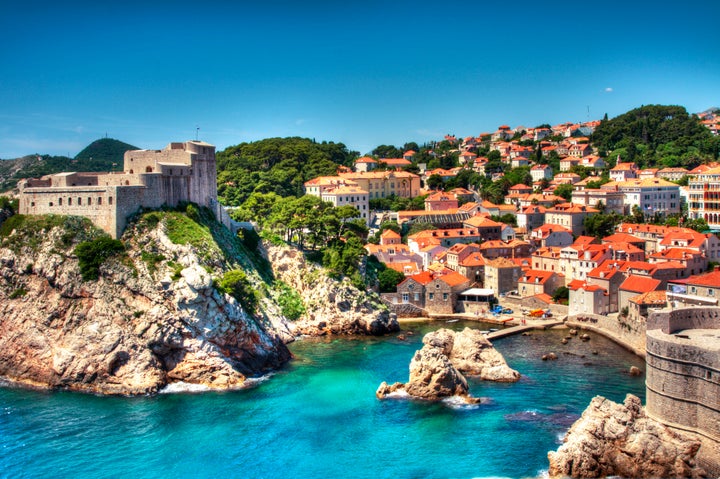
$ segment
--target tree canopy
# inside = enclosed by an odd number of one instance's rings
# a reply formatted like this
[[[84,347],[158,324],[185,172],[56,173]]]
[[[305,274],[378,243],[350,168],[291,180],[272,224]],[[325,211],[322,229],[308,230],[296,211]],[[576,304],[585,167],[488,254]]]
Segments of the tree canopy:
[[[253,192],[262,193],[274,193],[282,197],[293,196],[302,196],[304,182],[319,176],[335,175],[339,165],[350,166],[359,153],[350,151],[343,143],[326,142],[318,143],[307,138],[293,137],[289,138],[271,138],[229,147],[217,153],[218,181],[218,194],[224,205],[241,206]]]
[[[689,115],[683,106],[646,105],[632,110],[612,119],[601,122],[592,135],[592,141],[600,150],[609,152],[610,159],[615,160],[619,154],[623,161],[634,161],[642,167],[676,167],[680,166],[691,168],[706,160],[717,159],[720,152],[720,138],[715,137],[703,126],[695,115]]]

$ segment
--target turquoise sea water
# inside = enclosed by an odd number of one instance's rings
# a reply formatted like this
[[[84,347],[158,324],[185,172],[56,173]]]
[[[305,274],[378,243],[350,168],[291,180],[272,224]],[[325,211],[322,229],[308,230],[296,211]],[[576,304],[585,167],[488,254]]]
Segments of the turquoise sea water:
[[[297,359],[290,366],[254,388],[223,393],[169,394],[138,398],[101,397],[65,392],[42,392],[0,387],[0,478],[101,478],[122,477],[145,478],[188,477],[298,478],[338,477],[359,478],[412,478],[537,477],[547,466],[547,452],[557,448],[565,431],[597,393],[621,402],[627,392],[644,398],[644,377],[631,377],[626,372],[632,364],[644,370],[644,361],[598,335],[585,344],[575,337],[566,347],[559,343],[567,331],[551,331],[498,339],[494,345],[523,376],[519,383],[500,384],[471,381],[472,395],[490,398],[491,403],[472,408],[403,400],[376,400],[374,393],[381,381],[407,381],[409,360],[420,345],[423,332],[445,326],[460,329],[463,323],[404,326],[415,333],[404,342],[396,338],[304,340],[291,345]],[[539,358],[548,351],[557,352],[559,360],[544,362]]]

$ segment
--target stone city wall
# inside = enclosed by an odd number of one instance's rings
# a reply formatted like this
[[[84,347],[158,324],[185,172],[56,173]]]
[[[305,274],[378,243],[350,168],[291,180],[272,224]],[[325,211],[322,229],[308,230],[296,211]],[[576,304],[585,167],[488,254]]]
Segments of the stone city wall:
[[[701,448],[702,465],[712,474],[720,474],[720,456],[717,451],[720,440],[720,365],[720,352],[717,339],[720,335],[720,308],[699,308],[695,307],[676,310],[665,310],[653,313],[648,321],[646,367],[646,408],[648,415],[674,428],[699,434],[711,445]],[[712,330],[718,330],[716,335]]]
[[[116,187],[79,187],[75,187],[46,189],[40,188],[25,189],[20,198],[20,214],[42,215],[47,214],[84,216],[88,218],[99,227],[107,232],[112,236],[116,237],[115,217],[116,213]]]
[[[568,316],[566,323],[569,327],[574,327],[591,330],[607,336],[640,356],[645,356],[645,341],[646,325],[645,321],[634,321],[628,318],[620,317],[616,315],[608,316],[587,314]]]

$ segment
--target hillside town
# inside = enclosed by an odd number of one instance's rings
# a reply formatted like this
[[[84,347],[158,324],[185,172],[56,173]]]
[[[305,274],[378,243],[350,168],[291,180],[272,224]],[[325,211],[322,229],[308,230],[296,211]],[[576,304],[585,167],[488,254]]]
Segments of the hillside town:
[[[567,305],[567,315],[619,315],[632,319],[646,319],[649,311],[673,304],[717,305],[720,282],[720,241],[714,232],[720,228],[720,164],[702,164],[690,170],[681,167],[643,168],[622,158],[603,158],[589,140],[599,121],[534,128],[500,126],[495,132],[462,138],[447,135],[443,142],[456,154],[458,167],[432,169],[420,162],[414,174],[410,166],[416,163],[416,150],[405,151],[401,158],[359,157],[352,169],[342,167],[336,176],[317,177],[305,183],[305,191],[337,206],[354,205],[378,238],[364,247],[383,264],[405,276],[393,291],[383,293],[383,300],[399,315],[487,314],[503,298],[519,298],[526,311],[533,309],[546,312],[555,304]],[[510,186],[503,203],[493,203],[472,187],[444,187],[468,170],[498,182],[504,174],[492,167],[491,154],[481,155],[477,151],[490,152],[510,169],[526,167],[531,181]],[[378,198],[424,198],[424,210],[386,211],[372,208]],[[607,231],[589,231],[588,218],[600,213],[623,219]],[[701,121],[717,136],[717,115],[709,115]],[[700,219],[702,231],[682,225]]]

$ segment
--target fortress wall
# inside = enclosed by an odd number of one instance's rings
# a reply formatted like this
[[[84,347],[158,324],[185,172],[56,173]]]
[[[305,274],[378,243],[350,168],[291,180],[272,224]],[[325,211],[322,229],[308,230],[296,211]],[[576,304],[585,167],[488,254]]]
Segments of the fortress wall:
[[[711,307],[694,307],[669,310],[660,311],[650,316],[648,320],[648,330],[653,329],[659,329],[666,334],[670,334],[685,329],[720,329],[720,309]]]
[[[182,165],[190,166],[192,162],[192,154],[182,149],[164,149],[162,150],[137,150],[127,151],[124,156],[124,171],[132,171],[135,173],[144,173],[159,172],[157,163],[172,163]],[[177,145],[174,143],[169,146]]]
[[[64,188],[28,188],[23,190],[20,201],[20,214],[33,214],[37,215],[48,214],[85,216],[112,236],[116,237],[115,207],[116,195],[114,187],[99,187],[95,186],[85,187],[76,186]]]
[[[581,314],[573,316],[569,316],[566,322],[567,326],[589,329],[600,333],[610,337],[632,350],[637,354],[641,356],[645,354],[645,344],[646,322],[634,320],[622,317],[613,317],[601,315],[587,314]]]
[[[718,345],[720,322],[718,318],[720,308],[700,308],[694,307],[675,310],[663,310],[652,314],[648,322],[646,368],[646,410],[649,415],[671,427],[697,433],[714,445],[720,444],[720,349]],[[720,456],[704,455],[704,466],[720,472]],[[704,448],[712,452],[715,448]]]
[[[128,187],[116,187],[117,197],[114,224],[115,233],[111,235],[115,238],[119,238],[127,225],[127,218],[137,212],[142,206],[146,206],[144,202],[147,189],[143,186],[132,186]]]

